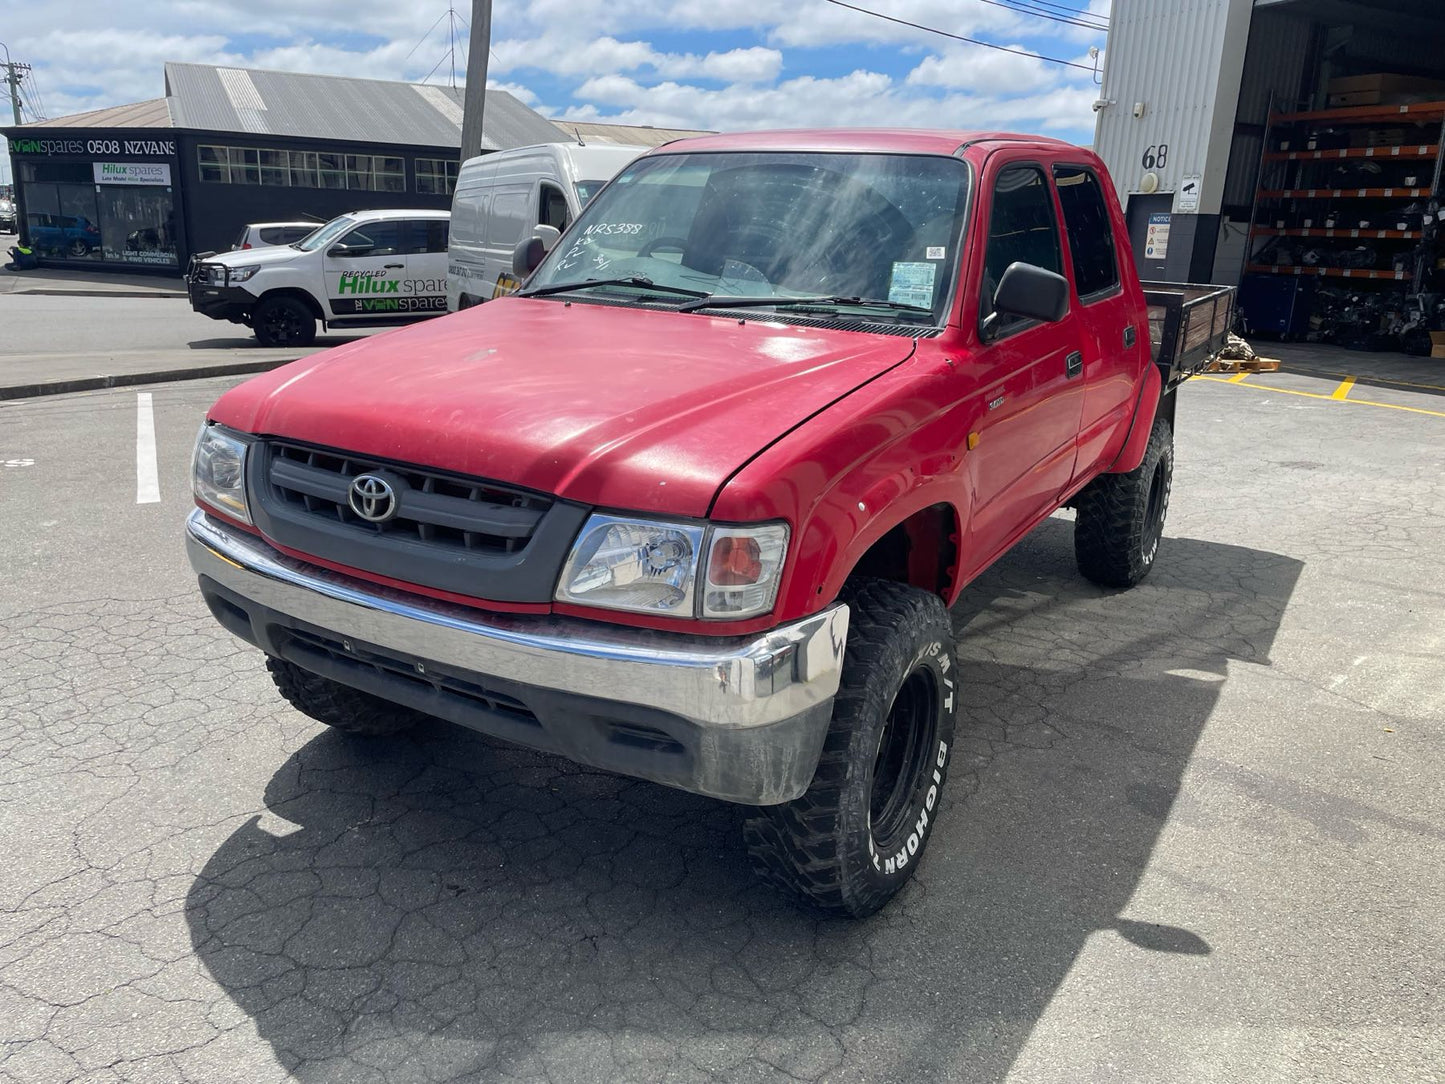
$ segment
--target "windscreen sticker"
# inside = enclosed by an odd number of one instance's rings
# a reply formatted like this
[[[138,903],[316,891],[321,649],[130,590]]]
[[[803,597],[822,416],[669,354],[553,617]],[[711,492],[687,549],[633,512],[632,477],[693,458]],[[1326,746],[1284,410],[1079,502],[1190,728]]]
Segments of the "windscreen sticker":
[[[588,225],[584,232],[584,236],[589,236],[594,234],[606,236],[618,236],[637,235],[643,233],[646,229],[646,223],[618,223],[600,222]]]
[[[946,247],[942,246],[928,246],[926,250],[926,258],[929,260],[944,260],[946,257]]]
[[[927,308],[933,307],[936,265],[928,262],[901,262],[893,262],[888,300],[895,303],[916,305]]]

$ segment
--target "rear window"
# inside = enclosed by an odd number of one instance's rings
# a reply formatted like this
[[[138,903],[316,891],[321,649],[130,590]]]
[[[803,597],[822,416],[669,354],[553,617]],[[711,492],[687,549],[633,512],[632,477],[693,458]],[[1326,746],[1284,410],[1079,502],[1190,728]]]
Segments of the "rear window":
[[[232,250],[241,249],[247,243],[250,227],[247,226],[242,228],[239,234],[231,246]]]
[[[314,227],[306,226],[288,226],[284,227],[270,227],[260,230],[260,238],[269,245],[286,245],[298,241],[313,231]]]

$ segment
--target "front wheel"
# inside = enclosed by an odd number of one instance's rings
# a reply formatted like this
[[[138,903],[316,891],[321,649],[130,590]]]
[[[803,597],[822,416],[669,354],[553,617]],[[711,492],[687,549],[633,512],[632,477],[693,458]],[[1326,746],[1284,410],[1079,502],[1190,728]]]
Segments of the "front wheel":
[[[268,656],[265,664],[278,691],[294,708],[321,723],[348,734],[372,737],[396,735],[411,729],[427,718],[424,714],[320,676],[284,660]]]
[[[1141,466],[1126,474],[1101,475],[1089,484],[1076,499],[1075,551],[1078,568],[1087,579],[1106,587],[1127,588],[1135,586],[1148,574],[1158,553],[1171,492],[1174,459],[1172,429],[1167,419],[1155,420]]]
[[[67,249],[67,254],[75,258],[82,258],[90,254],[91,249],[89,244],[80,239],[76,239],[69,242]]]
[[[268,347],[307,347],[314,341],[316,333],[316,320],[305,304],[296,298],[288,296],[264,298],[256,307],[252,321],[252,326],[259,344]]]
[[[782,805],[763,808],[744,822],[745,844],[760,875],[824,912],[863,918],[881,908],[914,874],[935,823],[948,766],[958,706],[956,655],[949,616],[939,597],[899,583],[861,579],[844,596],[852,609],[841,684],[834,703],[833,719],[813,782],[802,797]]]

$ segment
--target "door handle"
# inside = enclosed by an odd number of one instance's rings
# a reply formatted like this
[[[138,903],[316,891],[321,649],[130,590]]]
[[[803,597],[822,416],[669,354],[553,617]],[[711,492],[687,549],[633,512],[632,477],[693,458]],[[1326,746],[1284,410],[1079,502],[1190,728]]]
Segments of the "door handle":
[[[1131,348],[1135,345],[1136,339],[1136,328],[1132,325],[1128,325],[1124,328],[1123,335],[1124,347]]]
[[[1071,378],[1075,377],[1081,374],[1083,370],[1083,358],[1082,353],[1078,351],[1074,351],[1068,355],[1065,360],[1066,377]]]
[[[389,263],[384,265],[384,269],[402,269],[405,265],[401,263]]]

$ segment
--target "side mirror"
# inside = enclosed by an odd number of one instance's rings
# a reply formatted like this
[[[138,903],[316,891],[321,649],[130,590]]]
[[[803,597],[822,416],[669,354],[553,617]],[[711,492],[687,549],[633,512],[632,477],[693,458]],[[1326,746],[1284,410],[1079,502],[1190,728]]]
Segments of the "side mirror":
[[[533,236],[518,243],[514,249],[512,263],[513,273],[517,278],[522,279],[529,275],[540,265],[546,254],[546,250],[542,237]]]
[[[540,239],[546,252],[550,252],[562,235],[560,230],[549,225],[539,224],[533,230],[534,236]]]
[[[993,313],[985,320],[984,331],[990,333],[1002,316],[1020,316],[1046,322],[1058,322],[1069,312],[1069,281],[1061,275],[1029,263],[1013,262],[1004,272],[995,291]]]

